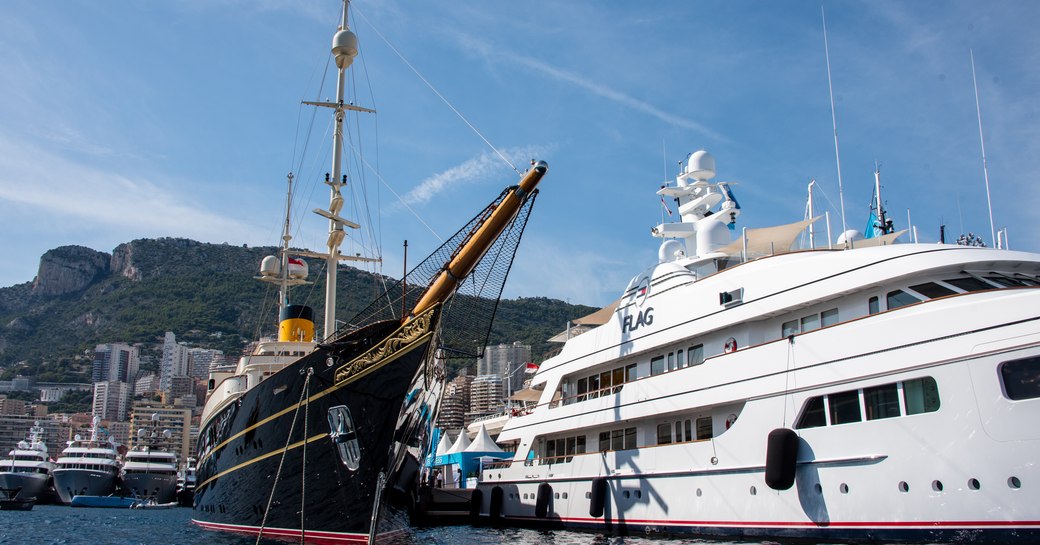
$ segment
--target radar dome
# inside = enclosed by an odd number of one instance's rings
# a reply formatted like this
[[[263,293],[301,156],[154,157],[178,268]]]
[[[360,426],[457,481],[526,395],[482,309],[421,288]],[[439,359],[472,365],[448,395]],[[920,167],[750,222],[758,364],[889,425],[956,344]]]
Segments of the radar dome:
[[[854,229],[849,229],[840,234],[837,239],[836,244],[840,245],[844,245],[850,242],[854,242],[856,241],[863,240],[863,235],[858,230]]]
[[[348,29],[344,29],[337,32],[334,36],[332,44],[332,52],[335,57],[337,66],[342,69],[349,67],[358,53],[358,41],[356,35]]]
[[[275,256],[266,256],[262,261],[260,269],[260,272],[263,277],[274,277],[279,275],[280,271],[280,264],[279,259]]]
[[[698,180],[707,180],[713,178],[716,174],[714,157],[708,151],[700,150],[691,154],[688,158],[685,173]]]

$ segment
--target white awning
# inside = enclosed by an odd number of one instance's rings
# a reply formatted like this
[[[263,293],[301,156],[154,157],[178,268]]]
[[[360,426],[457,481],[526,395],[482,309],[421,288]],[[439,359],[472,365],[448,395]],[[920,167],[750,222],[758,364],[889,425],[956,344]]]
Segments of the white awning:
[[[747,257],[755,257],[780,254],[790,252],[799,234],[811,224],[820,219],[822,215],[817,217],[788,224],[761,228],[750,228],[743,231],[746,238]],[[740,238],[716,251],[733,256],[739,256],[743,253],[745,244],[744,238]]]

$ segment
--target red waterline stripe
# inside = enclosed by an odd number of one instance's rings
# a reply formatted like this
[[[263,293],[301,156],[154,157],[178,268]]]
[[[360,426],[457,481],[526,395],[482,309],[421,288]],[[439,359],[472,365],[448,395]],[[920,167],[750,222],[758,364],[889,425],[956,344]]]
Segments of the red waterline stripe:
[[[981,527],[1040,527],[1040,521],[902,521],[894,522],[868,521],[830,522],[822,524],[811,522],[729,521],[664,520],[644,519],[632,519],[616,520],[612,519],[607,522],[614,524],[649,524],[667,526],[705,526],[758,528],[765,527],[783,528],[787,527],[804,528],[808,527],[817,528],[907,528],[962,527],[966,528]],[[512,516],[507,518],[544,521],[557,520],[566,522],[603,523],[603,518],[563,517],[556,519],[541,519],[529,516]]]
[[[368,534],[331,532],[316,530],[306,530],[305,535],[308,542],[337,545],[345,543],[368,543]],[[260,527],[208,522],[192,520],[193,523],[206,529],[232,532],[256,535],[260,533]],[[302,534],[299,529],[278,528],[270,527],[263,530],[264,535],[269,535],[273,537],[298,537]],[[378,535],[377,539],[383,538],[403,532],[401,530],[390,531]]]

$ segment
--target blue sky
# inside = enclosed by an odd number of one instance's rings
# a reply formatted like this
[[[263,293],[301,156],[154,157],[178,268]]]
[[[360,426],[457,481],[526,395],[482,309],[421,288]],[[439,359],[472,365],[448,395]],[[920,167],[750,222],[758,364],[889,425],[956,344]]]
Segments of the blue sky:
[[[813,177],[836,206],[838,191],[819,2],[769,1],[580,2],[413,2],[356,0],[350,21],[362,48],[351,93],[357,103],[379,110],[351,124],[351,201],[370,205],[360,220],[376,230],[345,249],[383,255],[382,273],[400,276],[402,240],[409,239],[409,264],[433,249],[517,176],[392,50],[389,43],[516,166],[535,156],[551,165],[505,295],[549,296],[594,306],[615,300],[630,277],[655,261],[658,242],[648,230],[662,219],[656,189],[688,153],[703,148],[715,155],[720,179],[732,181],[743,211],[737,226],[757,227],[802,219],[808,182]],[[300,210],[324,206],[328,191],[319,183],[329,151],[327,114],[300,107],[298,101],[335,96],[330,79],[321,86],[338,12],[337,0],[195,0],[148,2],[14,0],[5,2],[0,23],[0,220],[7,256],[0,266],[0,287],[33,280],[42,252],[71,243],[105,251],[134,238],[170,236],[251,245],[278,243],[287,171],[298,172]],[[825,1],[848,224],[862,230],[872,189],[874,161],[880,162],[884,196],[897,227],[905,228],[908,208],[922,242],[935,242],[943,219],[952,235],[971,231],[990,237],[968,50],[974,49],[995,222],[1009,230],[1012,249],[1039,251],[1037,174],[1040,170],[1040,2],[888,1]],[[294,244],[319,249],[324,243],[325,222],[299,214]],[[831,208],[832,228],[840,231],[840,214]]]

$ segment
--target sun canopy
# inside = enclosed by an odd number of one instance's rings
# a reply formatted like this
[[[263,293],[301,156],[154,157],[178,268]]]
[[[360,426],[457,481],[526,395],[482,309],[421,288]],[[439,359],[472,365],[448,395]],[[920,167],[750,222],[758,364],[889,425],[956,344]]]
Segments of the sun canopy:
[[[753,257],[786,253],[790,251],[800,233],[810,225],[823,216],[818,216],[813,218],[783,225],[759,228],[750,228],[743,231],[746,238],[747,257]],[[743,253],[745,244],[743,237],[738,239],[719,249],[718,251],[732,256],[739,256]]]

